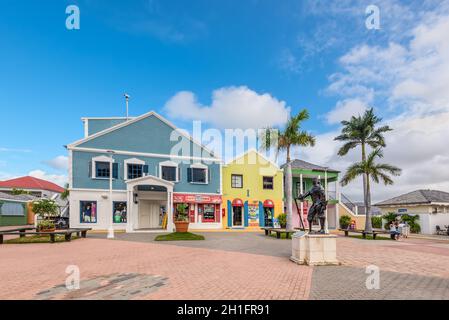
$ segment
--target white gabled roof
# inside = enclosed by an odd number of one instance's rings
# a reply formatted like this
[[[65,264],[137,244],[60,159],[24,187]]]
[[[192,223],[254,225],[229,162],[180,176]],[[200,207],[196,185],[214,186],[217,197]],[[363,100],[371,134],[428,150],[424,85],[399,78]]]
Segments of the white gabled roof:
[[[82,139],[76,141],[68,145],[67,146],[68,150],[74,148],[81,144],[114,131],[149,117],[154,116],[175,130],[179,129],[175,125],[154,111],[149,112],[144,114],[140,116],[133,118],[130,117],[130,120],[121,123],[111,127],[98,132]],[[216,157],[213,152],[199,142],[193,139],[191,136],[184,133],[180,129],[179,133],[183,136],[188,139],[193,143],[199,146],[211,154],[213,158],[218,160],[222,160]]]

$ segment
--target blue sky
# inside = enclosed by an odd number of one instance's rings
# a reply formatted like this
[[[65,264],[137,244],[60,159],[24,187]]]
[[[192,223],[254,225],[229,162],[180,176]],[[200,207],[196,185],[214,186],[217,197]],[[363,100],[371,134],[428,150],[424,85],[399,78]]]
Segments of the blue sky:
[[[58,182],[63,180],[67,170],[57,161],[67,154],[63,146],[80,138],[83,133],[80,118],[84,116],[124,116],[124,92],[131,94],[130,113],[135,116],[154,109],[187,130],[191,119],[171,116],[176,108],[182,109],[187,100],[177,99],[171,114],[165,105],[181,92],[188,92],[195,100],[195,108],[213,108],[224,100],[213,98],[213,92],[222,89],[222,96],[231,95],[239,88],[254,98],[266,94],[282,116],[285,110],[296,112],[306,106],[312,118],[303,126],[317,136],[319,144],[314,150],[298,151],[297,155],[314,162],[344,168],[350,160],[337,159],[330,137],[338,133],[340,117],[356,113],[371,105],[387,121],[402,123],[419,114],[426,116],[447,112],[446,97],[429,97],[425,91],[419,96],[406,80],[428,84],[428,79],[422,79],[422,70],[403,71],[415,62],[419,66],[421,47],[429,44],[419,40],[421,29],[427,27],[437,35],[440,29],[447,26],[429,22],[447,17],[447,1],[377,1],[381,14],[381,30],[368,30],[365,26],[365,9],[372,1],[195,1],[60,1],[4,1],[0,2],[0,35],[2,42],[0,53],[0,86],[3,123],[0,129],[0,179],[26,174],[38,170],[40,175]],[[75,3],[81,10],[81,30],[67,30],[65,8]],[[427,69],[446,67],[447,52],[435,44],[440,65],[432,65]],[[407,181],[403,183],[408,187],[432,181]],[[430,149],[427,160],[435,160]],[[209,126],[218,125],[212,119]],[[236,106],[240,103],[231,99]]]

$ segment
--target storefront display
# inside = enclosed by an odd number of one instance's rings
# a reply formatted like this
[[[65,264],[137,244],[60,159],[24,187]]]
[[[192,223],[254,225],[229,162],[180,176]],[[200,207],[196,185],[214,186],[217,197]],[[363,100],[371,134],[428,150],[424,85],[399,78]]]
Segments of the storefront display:
[[[218,223],[221,221],[220,216],[221,195],[188,194],[173,194],[173,202],[175,205],[175,209],[177,203],[183,203],[188,205],[189,221],[192,223]]]
[[[248,205],[248,218],[249,220],[248,225],[251,226],[259,226],[259,207],[258,203],[256,204],[252,204]]]
[[[125,202],[113,202],[113,219],[114,223],[127,223],[127,203]]]
[[[97,221],[97,202],[95,201],[80,201],[80,222],[83,223],[96,223]]]

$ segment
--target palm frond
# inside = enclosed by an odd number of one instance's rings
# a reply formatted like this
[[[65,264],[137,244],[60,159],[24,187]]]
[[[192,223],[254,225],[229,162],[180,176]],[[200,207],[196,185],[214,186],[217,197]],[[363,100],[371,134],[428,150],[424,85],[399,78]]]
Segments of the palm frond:
[[[343,156],[347,154],[350,150],[354,148],[361,143],[356,141],[346,142],[340,149],[339,148],[338,155]]]
[[[359,176],[363,175],[365,173],[364,169],[364,165],[363,162],[357,162],[352,165],[347,169],[345,174],[339,183],[343,186],[345,186],[354,180]]]

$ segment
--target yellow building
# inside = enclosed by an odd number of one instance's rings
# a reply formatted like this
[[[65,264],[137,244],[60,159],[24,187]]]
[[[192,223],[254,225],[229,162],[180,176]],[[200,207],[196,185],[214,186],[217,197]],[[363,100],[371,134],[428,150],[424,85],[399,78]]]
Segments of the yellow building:
[[[222,220],[223,224],[223,228],[252,229],[272,225],[273,219],[283,212],[283,170],[254,149],[251,149],[241,156],[236,158],[223,166],[222,171],[223,206],[224,216]]]

